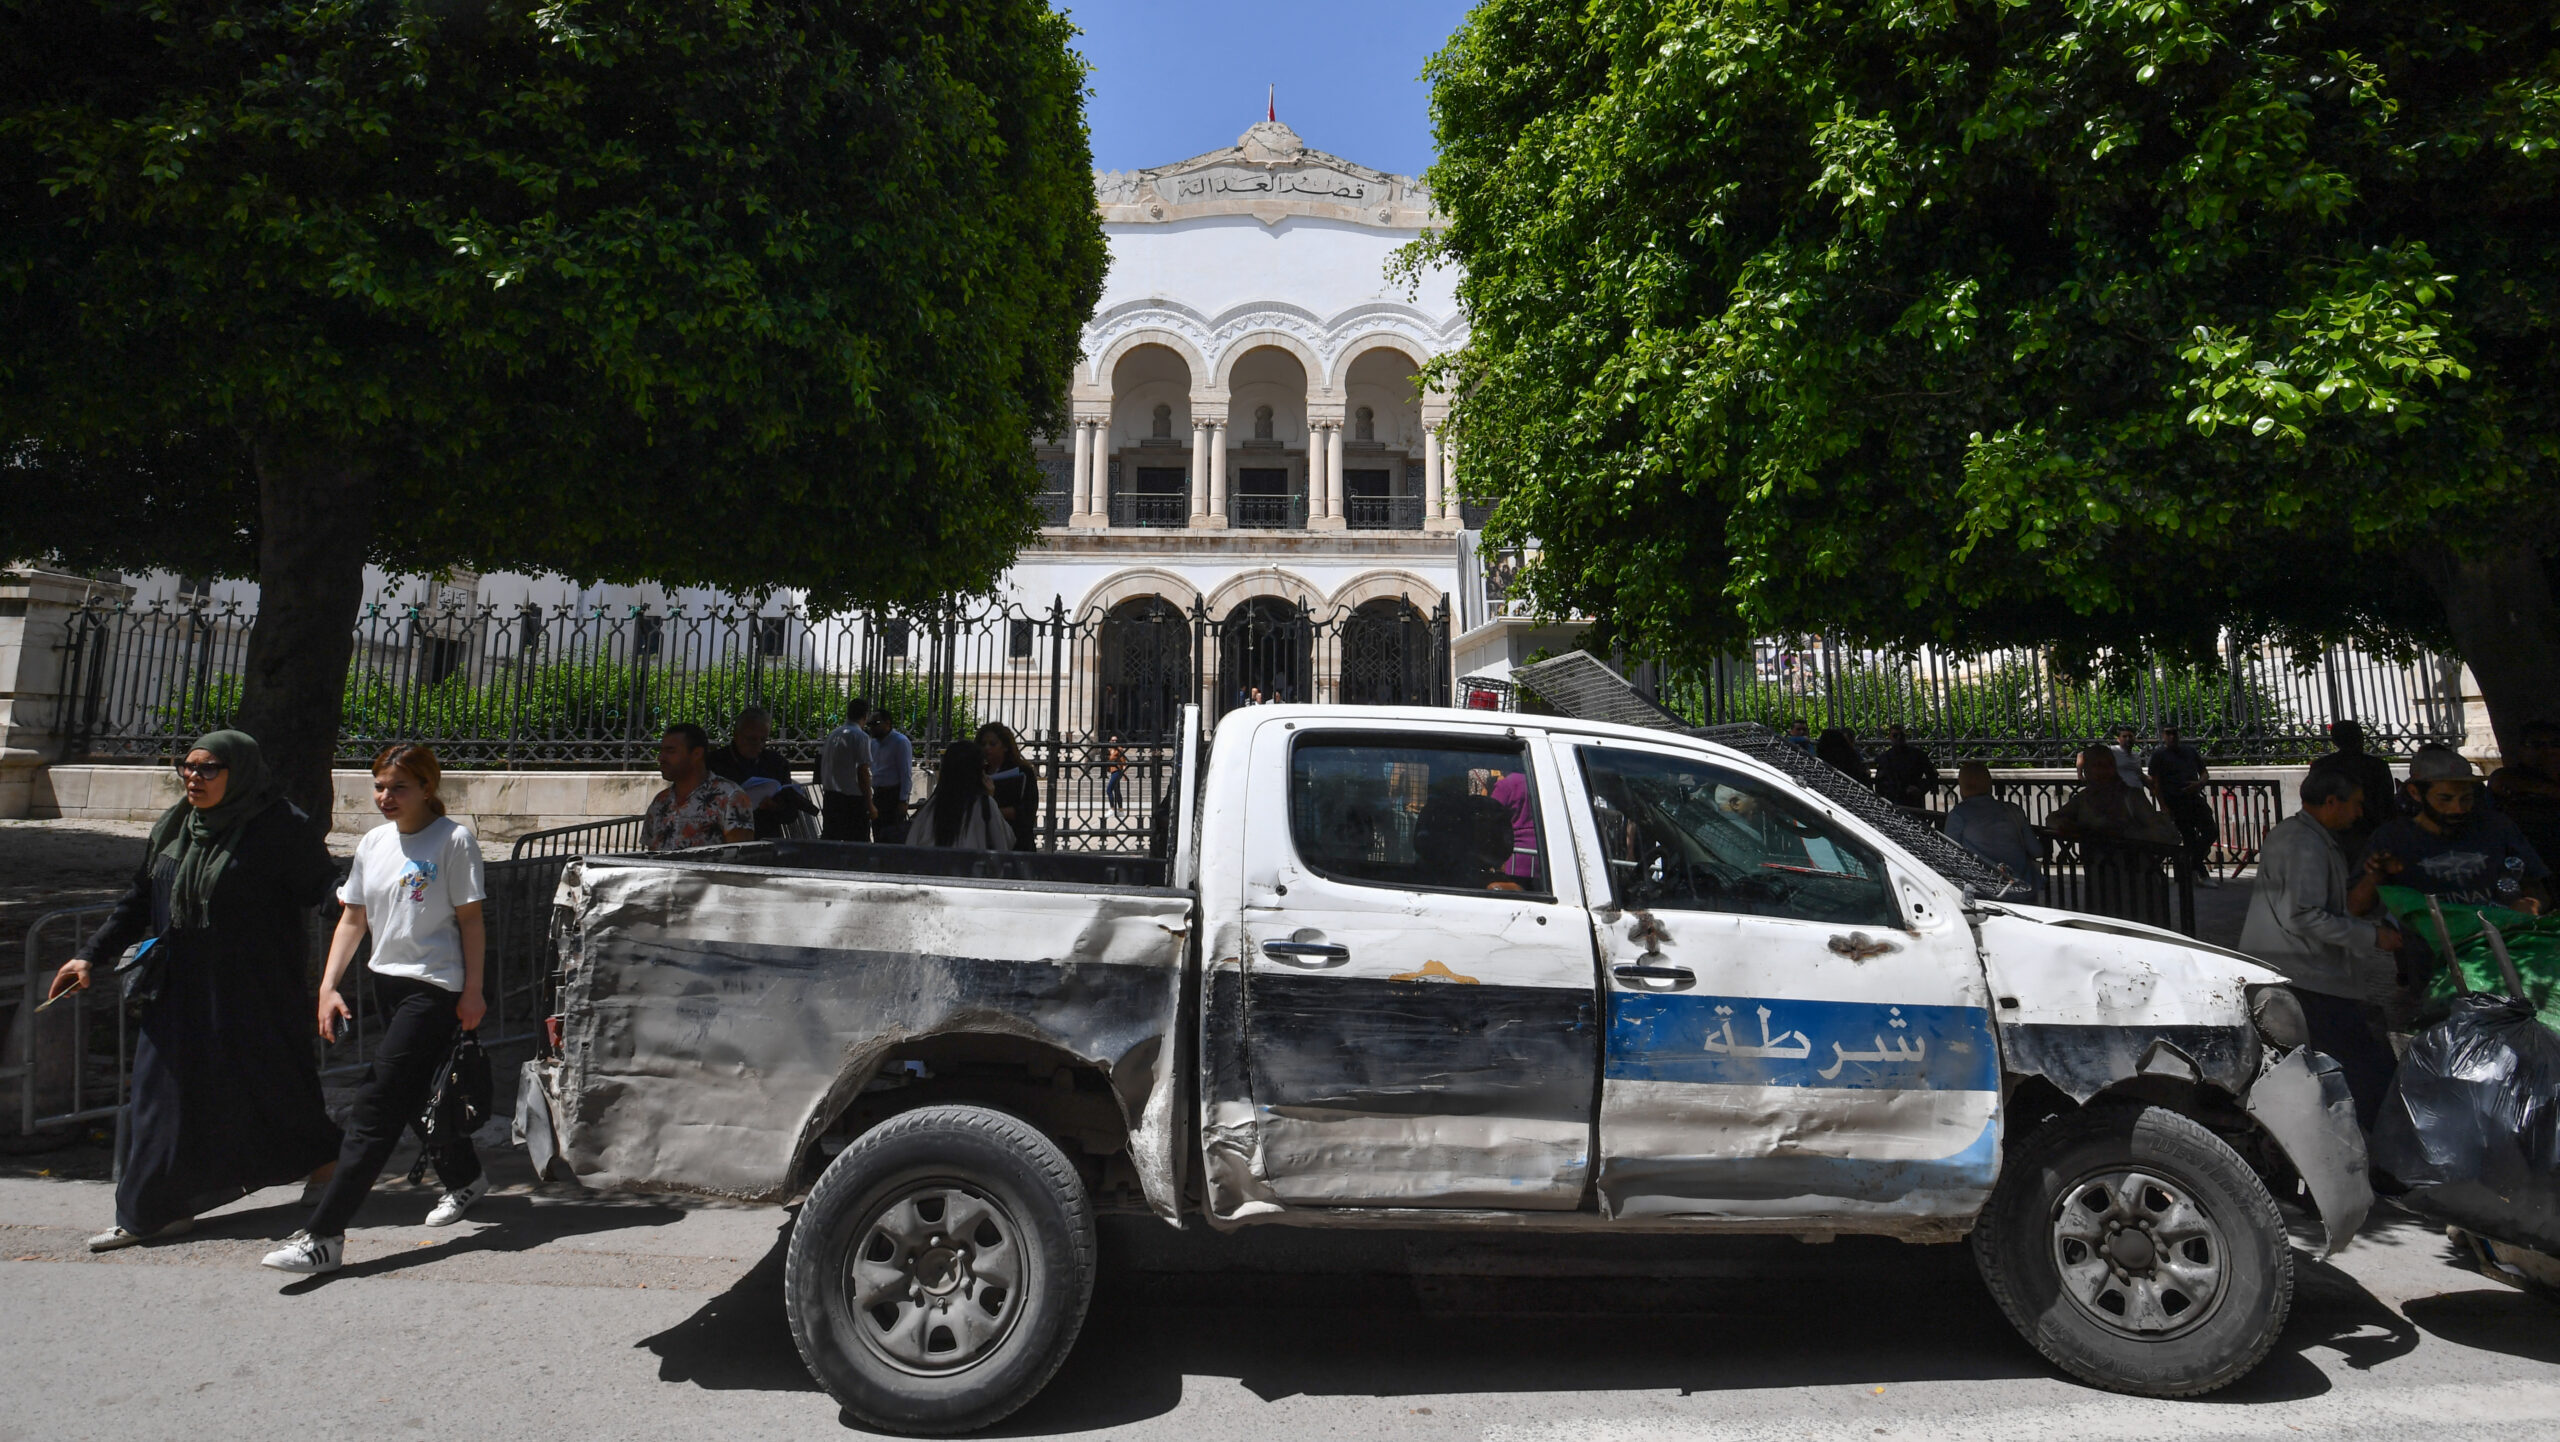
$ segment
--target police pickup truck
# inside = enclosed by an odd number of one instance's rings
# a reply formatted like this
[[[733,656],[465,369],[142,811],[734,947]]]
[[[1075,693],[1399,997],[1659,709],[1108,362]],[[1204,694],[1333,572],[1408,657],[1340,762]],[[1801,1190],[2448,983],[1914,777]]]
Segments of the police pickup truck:
[[[563,1045],[532,1065],[519,1114],[538,1169],[588,1183],[778,1203],[806,1197],[787,1248],[788,1319],[810,1371],[860,1422],[892,1430],[947,1433],[991,1425],[1039,1391],[1075,1341],[1094,1280],[1096,1210],[1149,1210],[1170,1225],[1539,1229],[1591,1233],[1865,1233],[1970,1246],[1997,1304],[2048,1360],[2092,1385],[2155,1396],[2202,1394],[2248,1374],[2275,1341],[2291,1302],[2292,1255],[2277,1198],[2305,1201],[2332,1248],[2353,1236],[2370,1204],[2362,1140],[2335,1064],[2305,1047],[2300,1011],[2270,971],[2167,931],[2001,900],[2009,881],[1753,727],[1710,733],[1466,710],[1268,705],[1226,715],[1206,753],[1192,715],[1157,857],[988,853],[782,841],[573,863],[556,900]]]

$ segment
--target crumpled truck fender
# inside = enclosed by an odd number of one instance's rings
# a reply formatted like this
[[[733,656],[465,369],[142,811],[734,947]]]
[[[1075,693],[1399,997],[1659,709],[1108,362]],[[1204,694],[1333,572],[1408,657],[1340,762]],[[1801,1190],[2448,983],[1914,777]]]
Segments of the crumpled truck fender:
[[[2207,1084],[2235,1098],[2246,1094],[2262,1060],[2262,1045],[2249,1014],[2247,986],[2281,981],[2281,977],[2238,955],[2138,924],[2005,904],[1982,910],[1976,922],[2000,1031],[2004,1070],[2015,1076],[2041,1076],[2076,1103],[2149,1072]]]
[[[2246,1111],[2282,1150],[2308,1188],[2323,1222],[2325,1241],[2318,1255],[2325,1258],[2356,1236],[2373,1204],[2367,1148],[2342,1070],[2334,1060],[2307,1047],[2297,1047],[2265,1070],[2246,1093]]]
[[[1139,1186],[1158,1215],[1177,1217],[1182,1178],[1176,1031],[1192,908],[1188,894],[1160,889],[912,877],[593,857],[572,865],[559,893],[565,1047],[559,1074],[559,1152],[571,1171],[588,1185],[670,1189],[765,1202],[787,1199],[816,1140],[899,1044],[956,1035],[1013,1036],[1063,1053],[1103,1074],[1119,1106]]]

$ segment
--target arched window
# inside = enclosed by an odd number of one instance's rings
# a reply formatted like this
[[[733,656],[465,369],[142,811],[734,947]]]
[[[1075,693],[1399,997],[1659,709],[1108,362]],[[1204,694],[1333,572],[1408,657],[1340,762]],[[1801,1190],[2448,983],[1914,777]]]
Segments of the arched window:
[[[1158,439],[1172,439],[1172,408],[1169,404],[1161,403],[1154,408],[1152,435]]]
[[[1355,440],[1363,442],[1375,442],[1375,414],[1372,408],[1364,406],[1357,409],[1355,421]]]
[[[1215,698],[1219,714],[1238,706],[1264,703],[1307,702],[1316,699],[1312,691],[1314,623],[1301,607],[1273,595],[1247,599],[1230,611],[1216,629],[1220,692]]]
[[[1272,406],[1264,405],[1256,408],[1254,415],[1253,439],[1267,441],[1274,438],[1274,414]]]

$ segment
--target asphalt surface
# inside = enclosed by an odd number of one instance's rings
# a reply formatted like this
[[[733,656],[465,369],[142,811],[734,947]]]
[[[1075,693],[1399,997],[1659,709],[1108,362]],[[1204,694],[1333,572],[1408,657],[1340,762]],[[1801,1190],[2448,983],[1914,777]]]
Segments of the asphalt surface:
[[[1049,1390],[992,1435],[1269,1441],[1296,1437],[1537,1439],[1930,1438],[2530,1437],[2560,1436],[2560,1309],[2462,1269],[2441,1237],[2409,1218],[2386,1214],[2331,1264],[2300,1260],[2294,1317],[2274,1356],[2244,1383],[2205,1399],[2171,1404],[2110,1396],[2061,1380],[2013,1336],[1974,1279],[1964,1250],[1847,1238],[1821,1246],[1787,1240],[1542,1242],[1510,1237],[1255,1232],[1224,1239],[1115,1218],[1105,1232],[1105,1276],[1078,1348]],[[259,1268],[256,1259],[302,1218],[292,1190],[263,1193],[215,1215],[186,1240],[93,1258],[81,1238],[109,1222],[107,1184],[22,1174],[0,1179],[0,1440],[101,1438],[828,1438],[854,1431],[801,1369],[782,1318],[780,1273],[786,1212],[501,1190],[451,1230],[420,1226],[433,1194],[396,1185],[376,1194],[351,1235],[345,1273],[294,1280]]]

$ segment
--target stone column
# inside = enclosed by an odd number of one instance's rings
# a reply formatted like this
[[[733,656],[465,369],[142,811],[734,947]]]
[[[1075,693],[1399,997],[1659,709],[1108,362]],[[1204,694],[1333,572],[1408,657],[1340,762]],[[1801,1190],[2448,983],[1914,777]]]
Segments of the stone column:
[[[1461,492],[1457,471],[1460,448],[1454,440],[1443,435],[1440,444],[1443,497],[1443,513],[1454,529],[1462,529]]]
[[[1210,422],[1208,431],[1210,451],[1209,525],[1223,529],[1228,523],[1228,485],[1227,422],[1221,418]]]
[[[1344,475],[1344,446],[1343,423],[1338,419],[1329,423],[1327,431],[1326,464],[1328,507],[1328,516],[1340,525],[1348,525]]]
[[[1071,502],[1070,527],[1083,527],[1091,524],[1091,494],[1090,489],[1091,461],[1094,439],[1090,422],[1082,419],[1074,421],[1073,456],[1070,484]]]
[[[1094,437],[1091,459],[1091,470],[1088,482],[1090,525],[1098,528],[1110,525],[1109,510],[1109,443],[1111,435],[1110,421],[1106,418],[1094,422]]]
[[[1189,525],[1205,527],[1208,511],[1208,476],[1209,426],[1206,420],[1196,416],[1193,420],[1189,472]]]
[[[1425,483],[1423,528],[1428,531],[1441,531],[1455,528],[1444,516],[1444,481],[1439,427],[1435,424],[1426,424],[1423,431]]]

